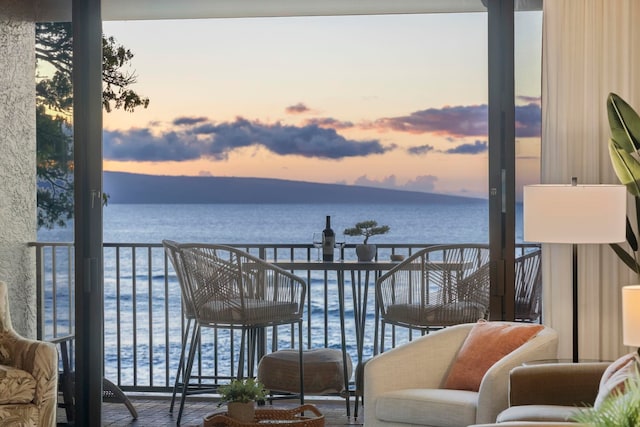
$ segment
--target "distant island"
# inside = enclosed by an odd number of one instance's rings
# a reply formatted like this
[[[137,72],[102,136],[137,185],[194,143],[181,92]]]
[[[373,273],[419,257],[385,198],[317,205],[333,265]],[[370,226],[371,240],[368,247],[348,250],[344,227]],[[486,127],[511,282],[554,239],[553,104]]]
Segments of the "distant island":
[[[372,203],[449,203],[453,204],[484,200],[480,199],[421,192],[396,190],[351,185],[327,184],[275,179],[259,178],[192,176],[164,176],[114,172],[104,172],[104,190],[109,196],[109,203],[134,204],[173,204],[256,203],[276,203],[280,204],[305,203],[353,203],[357,204]]]

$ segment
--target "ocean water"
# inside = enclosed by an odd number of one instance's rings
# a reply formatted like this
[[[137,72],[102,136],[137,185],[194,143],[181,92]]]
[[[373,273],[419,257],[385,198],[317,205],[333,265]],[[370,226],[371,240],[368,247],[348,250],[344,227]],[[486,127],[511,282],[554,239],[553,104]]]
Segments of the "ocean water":
[[[104,208],[104,243],[160,243],[164,238],[183,242],[240,243],[283,243],[288,244],[311,243],[312,233],[324,229],[325,215],[330,215],[333,229],[338,233],[362,220],[374,219],[381,225],[390,225],[390,233],[372,237],[370,243],[408,243],[423,244],[446,243],[488,243],[488,202],[484,200],[470,200],[454,204],[396,205],[370,204],[293,204],[253,205],[249,204],[165,205],[112,204]],[[117,263],[115,249],[104,248],[105,301],[105,375],[125,385],[163,385],[167,378],[172,383],[179,358],[182,328],[179,286],[171,270],[166,282],[161,251],[155,252],[152,271],[145,270],[146,254],[138,254],[135,265],[127,254]],[[329,275],[329,293],[324,293],[324,279],[322,271],[310,275],[311,317],[319,322],[310,327],[312,343],[323,345],[325,331],[328,336],[328,347],[340,348],[339,307],[337,303],[336,278]],[[64,229],[40,230],[37,237],[40,242],[73,242],[72,227]],[[203,352],[213,352],[216,343],[229,345],[234,338],[229,334],[220,334],[216,337],[203,335]],[[69,308],[69,298],[63,287],[58,286],[56,312],[63,313]],[[221,353],[217,368],[223,372],[231,372],[234,363]],[[372,354],[373,328],[365,330],[365,355]],[[522,241],[521,206],[517,206],[517,241]],[[52,312],[50,283],[45,286],[48,306],[45,311],[49,316]],[[348,302],[351,297],[347,288],[346,320],[353,322],[353,311]],[[373,301],[370,297],[367,324],[373,322]],[[69,320],[63,314],[57,325],[63,329]],[[347,350],[355,357],[355,342],[349,341]],[[65,269],[59,266],[59,283],[64,282]],[[347,237],[347,243],[359,243],[361,238]],[[64,266],[64,255],[59,255],[57,262]],[[205,370],[210,362],[204,359]],[[326,331],[323,320],[326,315]]]
[[[175,204],[112,204],[105,207],[103,213],[103,242],[129,242],[156,243],[166,238],[181,241],[192,241],[238,243],[311,243],[312,232],[324,229],[325,215],[331,215],[333,229],[338,232],[360,221],[372,219],[390,227],[390,233],[373,237],[373,242],[398,243],[425,243],[488,242],[488,201],[480,199],[450,204],[408,204],[404,205],[370,204],[277,204],[270,205],[236,204],[179,205]],[[72,241],[72,228],[48,230],[38,230],[38,241]],[[519,205],[518,210],[518,240],[521,240],[521,209]],[[347,242],[358,243],[360,238],[348,237]]]

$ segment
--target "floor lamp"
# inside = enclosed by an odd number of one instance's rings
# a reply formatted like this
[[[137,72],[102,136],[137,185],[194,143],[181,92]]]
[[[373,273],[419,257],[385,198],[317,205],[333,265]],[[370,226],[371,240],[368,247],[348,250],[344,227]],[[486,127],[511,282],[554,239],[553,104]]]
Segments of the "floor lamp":
[[[526,185],[523,190],[523,214],[524,240],[529,242],[548,243],[565,243],[572,244],[573,266],[572,280],[573,292],[573,362],[579,362],[578,345],[578,287],[577,244],[592,244],[621,242],[625,241],[626,209],[626,188],[622,185],[578,185],[573,177],[571,185]]]

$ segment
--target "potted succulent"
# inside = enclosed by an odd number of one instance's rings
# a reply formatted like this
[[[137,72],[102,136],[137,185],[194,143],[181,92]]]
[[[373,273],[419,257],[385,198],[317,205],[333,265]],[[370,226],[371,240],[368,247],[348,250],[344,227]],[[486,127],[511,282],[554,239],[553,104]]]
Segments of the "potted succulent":
[[[251,378],[247,379],[234,379],[228,384],[223,385],[218,388],[218,392],[220,395],[219,407],[227,402],[227,413],[229,417],[245,423],[253,422],[255,418],[255,402],[264,400],[268,393],[263,384]]]
[[[368,240],[371,236],[385,234],[391,229],[388,225],[378,226],[377,222],[373,220],[369,220],[356,223],[354,227],[345,229],[343,234],[350,236],[364,236],[363,244],[356,245],[356,253],[359,261],[371,261],[375,257],[376,251],[376,246],[372,244],[368,244]]]

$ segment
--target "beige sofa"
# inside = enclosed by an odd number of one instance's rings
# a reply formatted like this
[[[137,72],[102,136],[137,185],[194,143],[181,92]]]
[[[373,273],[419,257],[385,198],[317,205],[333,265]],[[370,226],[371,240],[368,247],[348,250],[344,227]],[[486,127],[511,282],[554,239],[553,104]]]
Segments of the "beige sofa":
[[[514,368],[510,374],[509,407],[500,413],[495,424],[479,424],[474,427],[557,426],[580,426],[581,424],[572,422],[572,416],[585,407],[597,405],[597,401],[605,398],[614,388],[628,377],[630,370],[624,372],[619,367],[630,354],[613,363],[606,362],[594,363],[542,363]]]
[[[49,427],[56,425],[57,388],[58,378],[58,356],[54,344],[22,338],[13,329],[9,312],[7,284],[0,282],[0,426],[26,426]]]

